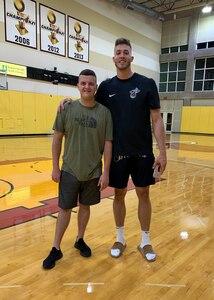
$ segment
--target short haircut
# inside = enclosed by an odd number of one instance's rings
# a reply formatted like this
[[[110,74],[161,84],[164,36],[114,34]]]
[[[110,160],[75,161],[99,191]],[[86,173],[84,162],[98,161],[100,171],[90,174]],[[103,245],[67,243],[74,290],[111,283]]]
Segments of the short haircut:
[[[81,75],[90,76],[94,76],[96,80],[97,80],[97,79],[96,75],[94,71],[90,69],[85,69],[81,71],[79,75],[80,78]]]
[[[119,38],[117,39],[116,39],[115,43],[115,47],[122,44],[128,45],[132,50],[132,47],[130,42],[131,41],[125,38]]]

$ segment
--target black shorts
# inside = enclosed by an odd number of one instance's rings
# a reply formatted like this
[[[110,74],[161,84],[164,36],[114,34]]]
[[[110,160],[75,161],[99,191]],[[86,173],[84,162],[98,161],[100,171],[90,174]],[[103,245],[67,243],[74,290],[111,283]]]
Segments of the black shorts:
[[[153,171],[154,171],[152,167],[154,163],[154,157],[153,153],[148,155],[130,156],[129,157],[125,156],[113,156],[111,164],[110,171],[109,185],[112,187],[121,189],[127,187],[128,182],[130,174],[135,187],[145,187],[150,185],[155,184],[155,180],[153,177]]]
[[[96,186],[98,185],[99,178],[95,178],[88,181],[80,181],[75,177],[69,173],[64,171],[61,172],[61,177],[59,185],[59,207],[63,209],[71,209],[77,206],[78,202],[78,200],[81,204],[86,205],[92,205],[96,204],[100,202],[100,190],[99,192],[100,187]]]

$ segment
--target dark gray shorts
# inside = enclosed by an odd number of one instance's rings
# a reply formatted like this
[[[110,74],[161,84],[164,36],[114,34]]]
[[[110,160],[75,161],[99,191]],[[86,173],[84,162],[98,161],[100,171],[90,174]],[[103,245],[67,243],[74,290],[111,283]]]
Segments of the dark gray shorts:
[[[75,177],[69,173],[64,171],[61,172],[61,177],[59,185],[59,207],[63,209],[71,209],[77,206],[78,200],[81,204],[86,205],[92,205],[96,204],[100,202],[100,193],[99,188],[101,188],[97,186],[99,179],[100,178],[96,178],[88,181],[80,181]]]
[[[154,162],[154,157],[153,153],[148,155],[130,156],[129,157],[119,156],[113,156],[111,164],[110,171],[109,186],[116,188],[122,189],[126,187],[130,176],[131,176],[133,182],[136,187],[145,187],[150,185],[155,184],[155,180],[153,177],[153,171],[152,167]]]

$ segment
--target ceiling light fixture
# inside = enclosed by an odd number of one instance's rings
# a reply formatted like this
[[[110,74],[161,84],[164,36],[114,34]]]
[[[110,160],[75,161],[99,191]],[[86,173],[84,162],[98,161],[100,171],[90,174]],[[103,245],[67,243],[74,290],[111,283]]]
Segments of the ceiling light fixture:
[[[206,5],[202,10],[203,13],[208,13],[212,11],[212,6]]]

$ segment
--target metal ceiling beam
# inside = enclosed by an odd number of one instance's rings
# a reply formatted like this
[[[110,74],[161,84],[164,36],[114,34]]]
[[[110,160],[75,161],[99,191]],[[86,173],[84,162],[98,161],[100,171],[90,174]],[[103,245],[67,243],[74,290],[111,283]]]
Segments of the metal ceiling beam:
[[[127,9],[134,10],[139,11],[137,12],[143,13],[160,20],[162,21],[166,20],[164,16],[190,10],[196,9],[204,6],[208,4],[208,5],[212,5],[214,4],[214,0],[197,0],[198,3],[195,3],[196,0],[188,0],[189,4],[185,4],[182,6],[178,7],[178,3],[181,3],[185,1],[179,0],[160,0],[152,1],[157,4],[160,2],[159,6],[148,7],[147,5],[152,2],[151,0],[147,0],[144,4],[142,3],[138,3],[131,0],[108,0],[109,2],[121,5]],[[161,12],[156,11],[159,10],[162,9]]]
[[[211,1],[198,3],[199,4],[187,5],[189,6],[184,5],[183,7],[177,8],[172,9],[164,11],[165,16],[166,15],[175,13],[183,11],[191,10],[197,8],[203,7],[207,5],[211,5],[214,4],[214,1],[212,0]]]

